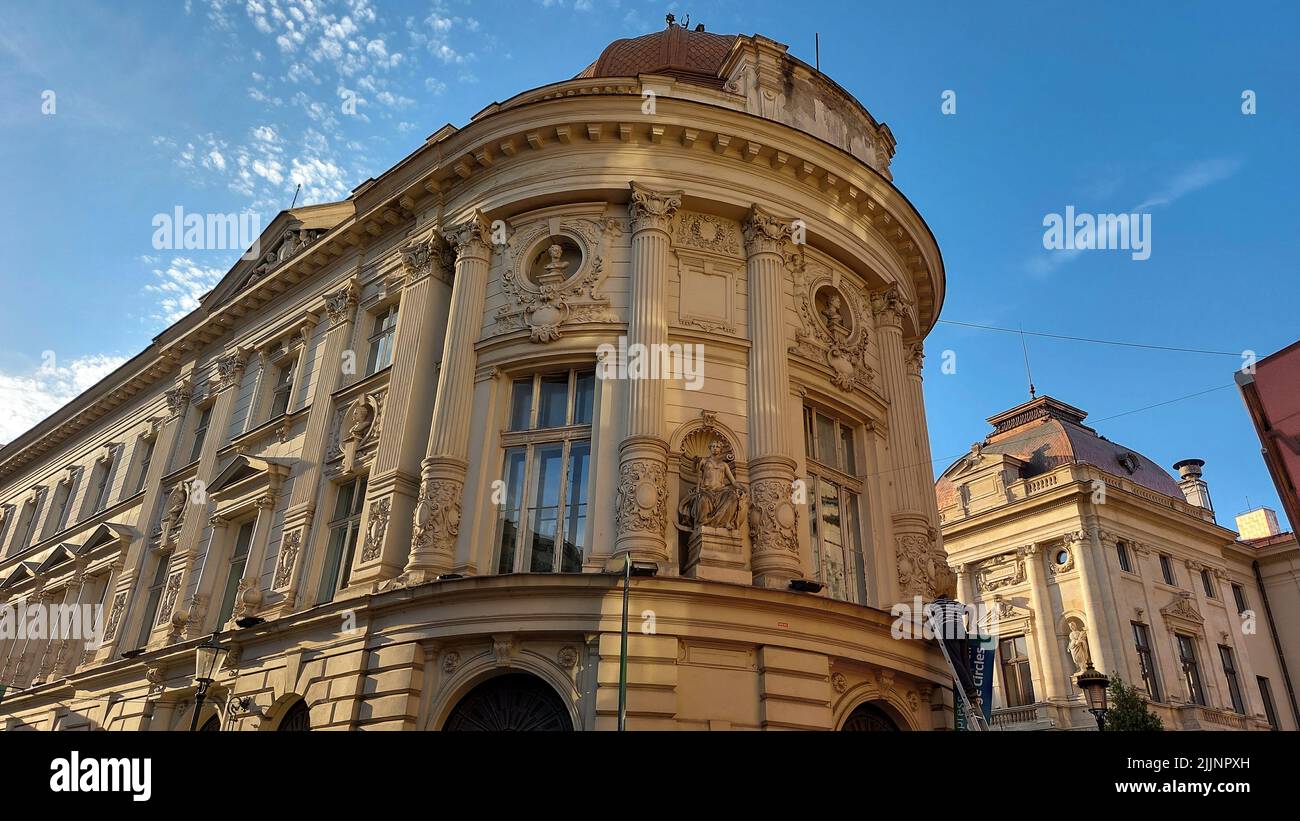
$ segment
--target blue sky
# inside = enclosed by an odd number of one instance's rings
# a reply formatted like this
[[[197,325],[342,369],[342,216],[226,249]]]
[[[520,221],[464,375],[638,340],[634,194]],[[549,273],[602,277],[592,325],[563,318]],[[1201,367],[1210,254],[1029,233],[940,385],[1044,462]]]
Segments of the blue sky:
[[[721,33],[763,33],[812,63],[814,32],[821,32],[821,67],[891,127],[898,141],[894,181],[927,219],[943,250],[949,281],[943,319],[1062,334],[1264,355],[1300,337],[1297,216],[1300,9],[1294,3],[1181,2],[1009,3],[771,3],[713,0],[700,8],[640,0],[518,0],[514,2],[383,2],[360,0],[192,0],[182,3],[32,3],[9,7],[0,43],[0,173],[7,189],[0,205],[5,254],[0,265],[0,442],[9,440],[145,345],[229,268],[235,252],[154,250],[152,217],[178,207],[201,213],[257,212],[263,225],[303,186],[300,204],[335,199],[394,164],[445,122],[460,124],[492,101],[578,73],[611,40],[659,29],[668,9]],[[1241,358],[1141,350],[1028,337],[1037,389],[1089,411],[1100,432],[1168,466],[1180,458],[1202,457],[1222,524],[1250,503],[1279,506],[1232,376]],[[927,399],[936,473],[988,431],[984,418],[1027,399],[1021,343],[1017,336],[942,324],[927,341]],[[1141,262],[1120,251],[1044,251],[1043,218],[1071,206],[1084,213],[1142,210],[1152,216],[1151,257]],[[1131,411],[1219,386],[1221,390],[1137,413]],[[1257,114],[1240,111],[1245,89],[1256,92]],[[956,114],[940,111],[945,90],[956,92]],[[955,373],[941,373],[943,351],[955,354]],[[357,113],[341,110],[351,94]]]

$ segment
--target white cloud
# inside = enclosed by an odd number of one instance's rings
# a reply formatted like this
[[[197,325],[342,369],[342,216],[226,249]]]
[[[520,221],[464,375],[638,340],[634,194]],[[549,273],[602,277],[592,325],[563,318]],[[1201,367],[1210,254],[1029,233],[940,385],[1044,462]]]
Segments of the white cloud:
[[[0,373],[0,443],[9,442],[32,427],[125,362],[127,357],[102,354],[83,356],[62,364],[53,352],[45,352],[41,366],[32,371],[24,373]]]
[[[223,269],[201,266],[187,257],[174,257],[166,267],[152,269],[157,282],[145,286],[145,291],[153,295],[157,301],[156,311],[150,317],[169,325],[177,321],[199,306],[199,297],[212,289],[225,273]]]
[[[1132,210],[1139,211],[1158,205],[1169,205],[1186,195],[1233,176],[1244,165],[1240,159],[1232,158],[1221,158],[1196,162],[1181,171],[1162,189],[1138,205]]]

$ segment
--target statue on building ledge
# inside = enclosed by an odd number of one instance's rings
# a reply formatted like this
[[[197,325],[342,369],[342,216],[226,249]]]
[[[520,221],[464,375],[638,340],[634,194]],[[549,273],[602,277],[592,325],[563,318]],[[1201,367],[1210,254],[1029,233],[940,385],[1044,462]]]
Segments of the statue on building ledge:
[[[679,515],[689,531],[687,562],[683,572],[688,576],[746,583],[751,582],[744,556],[741,525],[746,519],[745,500],[748,492],[737,480],[731,466],[730,450],[726,443],[715,435],[708,443],[708,456],[696,455],[690,460],[697,479],[679,506]]]

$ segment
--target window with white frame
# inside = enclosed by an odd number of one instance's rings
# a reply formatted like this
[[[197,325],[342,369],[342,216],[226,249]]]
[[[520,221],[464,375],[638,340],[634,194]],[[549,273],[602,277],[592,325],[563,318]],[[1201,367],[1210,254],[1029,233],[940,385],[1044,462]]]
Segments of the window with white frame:
[[[71,471],[66,478],[58,483],[56,487],[51,509],[51,514],[48,518],[44,536],[48,537],[63,531],[67,526],[69,520],[76,487],[76,473]]]
[[[107,506],[111,490],[111,482],[119,451],[114,446],[105,458],[97,462],[95,468],[88,498],[92,504],[90,511],[91,515],[103,511]]]
[[[505,494],[498,523],[496,567],[498,573],[527,572],[580,572],[585,555],[595,386],[594,370],[571,370],[516,378],[511,385],[509,428],[501,435],[504,452],[503,478]]]
[[[854,427],[821,410],[805,406],[804,413],[805,452],[807,457],[809,520],[814,574],[822,582],[831,598],[867,605],[866,572],[861,545],[862,486],[858,474]]]
[[[277,364],[273,366],[275,370],[275,380],[272,386],[270,408],[267,420],[274,419],[287,413],[290,405],[295,379],[295,374],[297,362],[296,358],[290,357],[282,360]]]
[[[250,546],[254,528],[254,520],[249,520],[242,523],[237,530],[235,541],[225,565],[225,582],[216,627],[220,631],[233,615],[239,583],[246,570]]]
[[[31,545],[35,536],[36,526],[39,519],[44,499],[44,492],[39,492],[25,505],[15,533],[15,539],[9,553],[13,554],[25,549]]]
[[[154,453],[156,442],[156,436],[149,436],[140,438],[136,447],[137,453],[135,479],[132,494],[138,493],[143,490]]]
[[[392,304],[382,309],[374,315],[373,327],[368,338],[368,351],[365,375],[369,376],[386,367],[392,362],[394,341],[398,315],[398,304]]]
[[[347,586],[353,557],[358,540],[367,484],[365,477],[359,477],[338,486],[333,515],[329,523],[329,533],[326,554],[316,603],[321,604],[331,601],[336,593]]]

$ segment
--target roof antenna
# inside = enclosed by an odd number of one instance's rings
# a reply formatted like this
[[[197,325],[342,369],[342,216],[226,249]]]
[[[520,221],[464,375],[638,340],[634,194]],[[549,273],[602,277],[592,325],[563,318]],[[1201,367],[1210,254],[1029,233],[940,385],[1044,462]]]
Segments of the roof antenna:
[[[820,72],[820,54],[819,33],[815,33],[815,69]]]
[[[290,206],[290,210],[294,207],[299,194],[301,190],[301,184],[298,184]]]
[[[1022,343],[1022,349],[1024,353],[1024,358],[1027,376],[1029,384],[1029,389],[1031,401],[1036,398],[1036,390],[1033,382],[1026,342],[1023,330],[1023,326],[1020,327],[1020,335]]]

